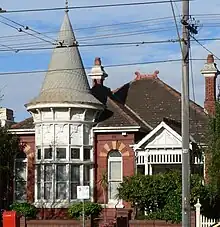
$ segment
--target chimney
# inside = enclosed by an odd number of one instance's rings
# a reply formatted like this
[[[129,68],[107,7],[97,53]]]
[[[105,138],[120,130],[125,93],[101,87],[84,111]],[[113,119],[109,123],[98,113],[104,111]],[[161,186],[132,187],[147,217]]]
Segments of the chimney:
[[[0,126],[4,127],[4,126],[12,124],[14,121],[13,110],[5,108],[0,108]]]
[[[215,63],[214,62],[214,58],[212,54],[209,54],[207,58],[207,63],[205,63],[204,67],[201,71],[201,74],[203,74],[205,78],[205,93],[204,110],[210,115],[214,115],[215,113],[216,92],[216,79],[218,72],[218,70]]]
[[[142,74],[139,72],[135,72],[136,78],[135,76],[135,80],[150,79],[157,79],[158,77],[159,71],[157,70],[155,71],[153,72],[155,73],[149,74]]]
[[[92,78],[93,82],[93,86],[99,85],[103,85],[103,82],[108,75],[105,71],[104,68],[101,63],[101,59],[98,57],[96,57],[94,61],[94,65],[92,69],[91,70],[91,71],[88,75]]]

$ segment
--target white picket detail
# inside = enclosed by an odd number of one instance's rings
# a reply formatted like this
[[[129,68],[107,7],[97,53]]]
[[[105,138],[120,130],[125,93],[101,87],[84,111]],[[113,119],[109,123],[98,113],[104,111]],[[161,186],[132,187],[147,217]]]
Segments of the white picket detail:
[[[209,227],[214,224],[218,222],[220,220],[211,219],[206,217],[202,215],[200,215],[201,217],[201,227]]]
[[[199,198],[196,205],[195,203],[196,213],[196,227],[209,227],[214,224],[218,222],[220,222],[220,218],[219,220],[215,219],[208,218],[203,215],[200,213],[201,205],[199,201]]]

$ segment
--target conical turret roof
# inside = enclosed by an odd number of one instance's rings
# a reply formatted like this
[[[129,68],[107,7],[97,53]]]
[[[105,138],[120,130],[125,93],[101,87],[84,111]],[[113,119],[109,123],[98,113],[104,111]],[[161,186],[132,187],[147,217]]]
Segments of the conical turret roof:
[[[57,46],[54,50],[52,55],[50,64],[47,72],[39,95],[26,105],[28,108],[34,105],[41,104],[50,104],[49,107],[52,104],[60,103],[79,104],[94,105],[100,108],[102,104],[90,93],[90,89],[86,74],[79,51],[77,45],[77,44],[70,20],[67,12],[65,12],[64,18],[58,37],[58,42]]]

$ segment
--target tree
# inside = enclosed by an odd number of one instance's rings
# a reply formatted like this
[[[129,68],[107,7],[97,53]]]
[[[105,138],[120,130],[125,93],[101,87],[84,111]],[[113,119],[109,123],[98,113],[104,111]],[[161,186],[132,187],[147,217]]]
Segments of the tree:
[[[104,205],[104,221],[106,224],[106,202],[107,204],[106,200],[107,196],[106,194],[108,189],[108,176],[106,172],[102,172],[101,178],[99,182],[102,188],[103,195]]]
[[[24,146],[25,145],[21,144],[19,139],[16,135],[11,133],[4,127],[0,127],[0,190],[0,208],[8,208],[11,201],[10,201],[12,197],[12,185],[14,174],[14,161],[17,154],[23,150]]]
[[[220,163],[220,102],[216,102],[216,112],[214,116],[210,117],[209,123],[208,138],[208,146],[205,152],[206,157],[207,177],[207,181],[209,186],[212,191],[213,195],[215,195],[219,194],[220,188],[220,167],[219,169]]]
[[[125,178],[118,189],[118,194],[119,198],[131,203],[132,206],[136,206],[141,213],[146,212],[147,215],[143,217],[149,219],[154,219],[169,220],[175,222],[181,222],[181,192],[182,188],[181,173],[176,171],[173,171],[162,174],[150,175],[137,175]],[[191,175],[191,203],[193,207],[198,197],[203,197],[204,187],[202,183],[201,177],[197,175]]]
[[[207,196],[203,202],[203,207],[209,207],[212,209],[205,209],[212,212],[210,213],[211,212],[206,213],[206,217],[207,216],[218,218],[220,217],[220,102],[218,101],[217,100],[215,107],[215,114],[214,116],[210,116],[209,123],[208,134],[207,132],[208,144],[207,149],[205,149],[205,153],[206,173],[206,188],[208,192]]]

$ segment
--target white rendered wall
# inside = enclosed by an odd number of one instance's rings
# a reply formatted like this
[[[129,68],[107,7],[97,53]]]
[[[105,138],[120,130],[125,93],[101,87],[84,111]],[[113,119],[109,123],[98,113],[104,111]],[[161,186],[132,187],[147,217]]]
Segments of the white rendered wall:
[[[37,150],[39,149],[43,150],[43,149],[48,147],[52,147],[54,152],[57,147],[67,148],[67,161],[71,152],[71,148],[79,148],[81,153],[80,156],[80,160],[74,160],[73,163],[82,164],[84,163],[83,154],[84,149],[90,149],[90,160],[85,162],[90,162],[92,166],[93,162],[93,137],[92,128],[94,124],[96,115],[98,114],[97,110],[92,110],[64,108],[53,108],[49,109],[39,109],[32,112],[34,120],[35,126],[35,133],[36,155],[37,158]],[[94,185],[94,174],[93,167],[91,167],[90,172],[90,177],[91,199],[93,199],[92,193]],[[37,196],[37,183],[36,181],[35,192],[35,203]],[[80,168],[80,175],[83,176],[83,168]],[[83,179],[80,178],[81,185],[83,185]],[[65,203],[71,202],[69,198]],[[36,164],[40,163],[36,158]],[[52,206],[48,203],[47,208]],[[55,154],[52,155],[55,157]],[[43,157],[41,161],[42,163]]]

